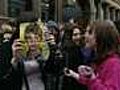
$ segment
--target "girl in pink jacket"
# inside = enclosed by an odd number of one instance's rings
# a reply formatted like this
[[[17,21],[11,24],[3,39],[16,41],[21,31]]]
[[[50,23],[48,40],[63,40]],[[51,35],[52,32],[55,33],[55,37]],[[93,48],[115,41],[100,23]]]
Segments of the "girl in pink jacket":
[[[108,21],[103,21],[101,22],[95,22],[87,28],[85,35],[86,48],[87,47],[88,47],[95,50],[97,55],[93,63],[89,66],[83,65],[78,67],[78,72],[80,73],[77,73],[69,69],[65,68],[65,75],[71,77],[75,78],[79,83],[85,84],[88,88],[90,90],[120,90],[120,57],[118,53],[119,49],[119,41],[118,43],[119,33],[118,33],[116,28],[113,23],[114,22]]]

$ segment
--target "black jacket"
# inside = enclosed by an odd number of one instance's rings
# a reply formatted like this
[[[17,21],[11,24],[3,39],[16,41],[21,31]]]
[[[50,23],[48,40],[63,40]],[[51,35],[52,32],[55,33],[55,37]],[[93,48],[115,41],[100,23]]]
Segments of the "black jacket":
[[[48,74],[54,75],[57,76],[63,74],[63,69],[65,65],[65,60],[61,50],[57,45],[53,46],[50,46],[50,54],[49,58],[46,62],[45,69],[45,73]]]
[[[0,47],[0,90],[21,90],[22,86],[23,79],[27,84],[27,80],[25,75],[23,62],[18,62],[18,64],[16,68],[13,67],[10,62],[12,57],[12,55],[11,44],[8,42],[3,43]],[[26,87],[28,88],[28,86]],[[28,90],[30,89],[26,89]]]
[[[79,46],[77,46],[73,44],[72,45],[66,48],[66,67],[67,67],[75,71],[76,72],[78,72],[78,66],[84,64],[83,57],[81,50],[81,47]],[[83,85],[78,83],[75,79],[70,77],[64,76],[63,85],[62,90],[87,90],[87,87]]]

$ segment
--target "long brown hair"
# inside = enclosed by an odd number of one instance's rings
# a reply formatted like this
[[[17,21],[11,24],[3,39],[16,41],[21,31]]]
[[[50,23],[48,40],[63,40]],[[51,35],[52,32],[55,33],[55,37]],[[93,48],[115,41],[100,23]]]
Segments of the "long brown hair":
[[[105,60],[101,58],[105,58],[108,54],[109,56],[110,52],[114,53],[118,53],[119,51],[119,34],[117,29],[112,21],[105,20],[107,21],[97,21],[93,23],[90,27],[90,28],[95,34],[96,41],[97,45],[96,52],[97,50],[97,55],[96,62],[99,64],[103,62],[104,61],[99,61],[101,60]]]
[[[64,34],[63,47],[69,48],[67,47],[71,48],[69,47],[74,47],[74,44],[72,40],[73,32],[75,28],[76,30],[76,28],[80,30],[82,36],[84,33],[84,32],[82,28],[83,27],[81,27],[77,25],[74,25],[69,23],[64,26],[65,33]],[[83,36],[80,41],[80,46],[83,46],[83,38],[82,40]],[[69,43],[69,44],[68,45],[68,43]]]

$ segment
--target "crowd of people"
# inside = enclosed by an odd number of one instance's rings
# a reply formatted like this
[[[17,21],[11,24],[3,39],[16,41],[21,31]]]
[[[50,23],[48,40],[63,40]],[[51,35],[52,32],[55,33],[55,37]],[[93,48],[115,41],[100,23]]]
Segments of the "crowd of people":
[[[13,26],[10,24],[4,24],[0,27],[3,32],[0,36],[0,74],[0,89],[3,90],[120,90],[120,51],[119,53],[120,45],[120,38],[118,30],[113,22],[108,20],[104,21],[96,21],[89,24],[84,28],[80,25],[76,23],[68,23],[59,25],[53,21],[50,21],[44,24],[41,22],[39,23],[35,22],[31,22],[25,27],[24,34],[22,34],[24,39],[21,39],[20,34],[21,33],[20,28]]]

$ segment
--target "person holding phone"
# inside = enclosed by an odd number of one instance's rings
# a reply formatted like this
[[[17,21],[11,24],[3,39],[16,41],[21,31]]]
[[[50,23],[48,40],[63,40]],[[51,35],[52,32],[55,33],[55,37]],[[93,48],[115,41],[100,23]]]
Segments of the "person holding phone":
[[[42,39],[42,31],[40,27],[38,27],[40,26],[34,23],[32,23],[26,27],[25,32],[25,40],[24,42],[19,39],[14,40],[13,45],[12,43],[12,48],[13,56],[11,62],[11,63],[13,67],[16,71],[17,72],[13,74],[13,75],[18,78],[16,78],[16,84],[19,84],[17,88],[16,86],[16,89],[11,89],[14,90],[45,90],[45,88],[43,78],[43,70],[45,62],[45,61],[42,55],[41,51],[39,47],[39,45]],[[27,49],[24,48],[25,44],[27,47]],[[27,50],[26,53],[23,53],[23,51],[24,51]],[[20,72],[21,70],[21,74]],[[20,68],[21,67],[23,68]]]
[[[95,50],[97,54],[95,59],[91,66],[81,65],[78,68],[78,73],[77,73],[70,69],[65,68],[65,74],[66,76],[75,78],[78,82],[83,84],[87,86],[88,88],[88,90],[120,90],[120,62],[119,45],[119,40],[118,42],[119,37],[119,33],[118,33],[116,28],[112,21],[97,21],[95,22],[89,26],[89,27],[86,31],[85,35],[86,45],[89,46],[90,46],[90,48]],[[67,69],[67,73],[66,71]]]

